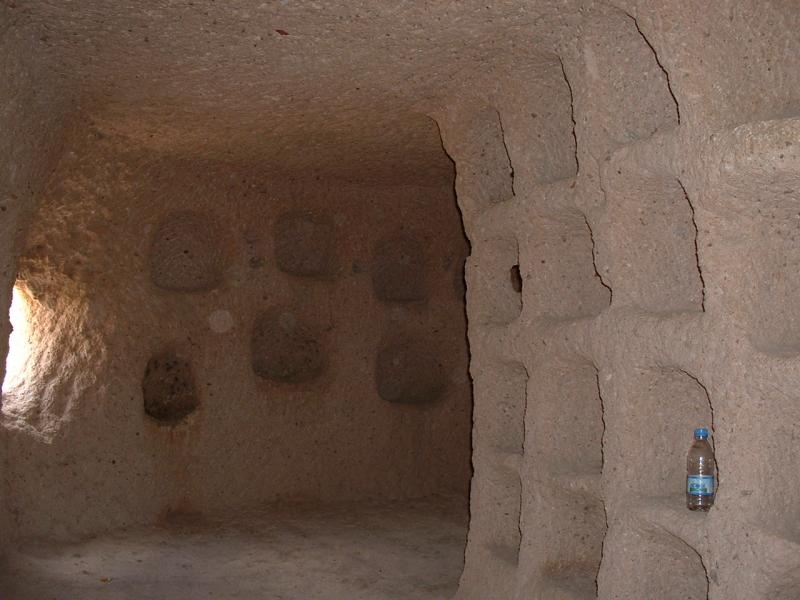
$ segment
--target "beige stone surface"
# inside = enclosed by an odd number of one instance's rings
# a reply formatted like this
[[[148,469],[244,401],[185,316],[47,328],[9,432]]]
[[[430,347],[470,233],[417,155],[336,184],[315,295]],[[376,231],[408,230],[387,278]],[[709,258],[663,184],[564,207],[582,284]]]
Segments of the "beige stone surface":
[[[324,507],[286,507],[228,513],[206,518],[187,516],[154,526],[133,528],[70,544],[25,543],[10,556],[0,576],[0,593],[15,600],[74,600],[78,598],[107,598],[113,600],[148,598],[167,600],[278,598],[382,600],[405,598],[436,600],[451,598],[458,586],[467,520],[464,499],[443,497],[410,502],[337,504]]]
[[[471,384],[472,462],[469,533],[458,600],[794,599],[800,597],[798,402],[800,326],[796,303],[800,201],[800,7],[787,0],[695,2],[528,0],[413,2],[154,2],[13,0],[1,8],[0,177],[4,310],[18,274],[40,304],[30,317],[53,343],[34,354],[37,371],[26,392],[3,397],[1,518],[5,548],[28,535],[60,538],[153,520],[165,510],[229,511],[279,498],[414,495],[466,488]],[[447,393],[423,404],[380,400],[372,367],[378,352],[410,336],[441,358]],[[192,358],[202,399],[199,408],[173,429],[147,422],[141,408],[141,378],[149,358],[166,350]],[[283,368],[315,346],[330,359],[302,383],[277,382],[252,374],[251,326],[262,311],[280,305],[284,329],[303,324]],[[190,211],[218,224],[212,244],[199,232],[158,272],[201,273],[203,286],[156,286],[150,277],[153,236],[168,215]],[[720,474],[717,503],[706,516],[683,508],[683,463],[694,426],[711,428]],[[399,349],[382,370],[395,376],[390,397],[436,396],[441,377],[434,367],[410,387]],[[465,256],[469,352],[454,341],[463,329],[461,262]],[[410,235],[428,255],[422,261],[409,246],[384,244]],[[274,261],[294,240],[299,251]]]

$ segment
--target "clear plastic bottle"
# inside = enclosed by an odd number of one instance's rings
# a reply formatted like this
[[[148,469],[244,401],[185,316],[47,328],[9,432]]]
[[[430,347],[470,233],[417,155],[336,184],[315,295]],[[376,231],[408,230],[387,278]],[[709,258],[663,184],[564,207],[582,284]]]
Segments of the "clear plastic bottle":
[[[687,507],[691,510],[697,510],[708,511],[714,502],[716,490],[716,473],[714,453],[708,441],[708,428],[699,428],[694,430],[694,442],[689,450],[687,458]]]

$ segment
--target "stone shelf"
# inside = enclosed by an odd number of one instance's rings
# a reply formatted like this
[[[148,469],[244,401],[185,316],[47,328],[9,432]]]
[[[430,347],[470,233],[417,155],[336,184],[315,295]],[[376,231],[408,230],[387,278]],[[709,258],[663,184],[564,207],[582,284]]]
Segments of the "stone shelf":
[[[520,208],[520,201],[514,196],[510,196],[509,198],[498,203],[487,206],[484,210],[474,215],[474,228],[478,236],[493,237],[507,234],[508,231],[513,231],[517,228],[517,224]]]
[[[701,527],[702,515],[689,514],[680,502],[680,497],[676,495],[665,499],[653,498],[632,498],[623,506],[617,507],[616,511],[626,518],[621,521],[613,516],[603,547],[604,563],[599,576],[600,591],[603,597],[624,598],[698,600],[709,600],[709,578],[698,545],[705,540],[705,528]],[[619,573],[609,576],[608,570],[609,558],[620,565],[625,565],[625,575],[621,577]]]
[[[516,567],[519,560],[519,550],[518,546],[502,544],[488,544],[487,547],[492,557],[496,559],[501,563],[507,566]]]
[[[589,573],[585,574],[575,574],[571,576],[560,578],[553,577],[546,579],[544,586],[547,600],[593,600],[597,598],[596,578],[596,574]]]
[[[525,206],[530,210],[535,210],[540,212],[557,214],[565,212],[574,211],[576,204],[576,192],[578,181],[575,177],[570,177],[565,179],[561,179],[544,183],[537,183],[534,189],[535,193],[538,197],[535,205],[531,204]],[[522,222],[517,224],[523,232],[522,226],[525,224]]]
[[[633,171],[640,173],[645,172],[653,175],[676,176],[678,172],[676,166],[679,161],[681,153],[685,147],[680,135],[680,128],[673,128],[656,134],[648,138],[637,140],[622,146],[614,152],[604,168],[604,172],[616,171],[621,170],[625,172]]]
[[[709,336],[709,328],[712,324],[702,312],[691,311],[666,314],[654,314],[626,308],[609,310],[597,316],[559,321],[532,322],[521,326],[537,329],[539,347],[549,353],[554,352],[565,357],[579,357],[590,360],[596,364],[604,362],[601,358],[605,348],[612,348],[620,345],[617,341],[637,339],[642,341],[636,348],[637,358],[653,364],[672,364],[689,371],[698,371],[699,358],[704,343]],[[602,344],[596,345],[591,342],[603,339]]]
[[[564,356],[579,356],[587,359],[592,357],[591,341],[592,333],[597,317],[588,317],[555,322],[550,321],[540,328],[539,342],[543,350],[547,352],[555,352]]]
[[[761,182],[770,183],[769,187],[783,191],[781,185],[789,181],[796,183],[800,173],[800,148],[795,142],[800,136],[800,117],[785,118],[745,123],[727,131],[713,135],[707,150],[718,170],[717,174],[727,185],[752,189]]]
[[[701,511],[691,511],[686,509],[685,494],[677,494],[668,496],[652,496],[642,498],[635,502],[632,513],[636,519],[644,523],[657,526],[685,542],[699,552],[705,547],[708,533],[708,520],[709,514]]]
[[[629,372],[625,388],[617,397],[625,416],[628,427],[626,459],[611,466],[617,469],[609,485],[616,495],[654,497],[671,496],[676,492],[683,493],[685,489],[686,465],[686,449],[691,442],[691,433],[694,427],[707,426],[712,432],[712,443],[715,443],[714,418],[710,397],[702,382],[688,372],[672,368],[635,368]],[[613,456],[620,455],[611,436],[611,448],[605,448]],[[622,500],[621,511],[626,509],[627,500]],[[682,507],[682,502],[676,502],[675,506]]]
[[[558,334],[576,348],[581,348],[577,344],[582,341],[586,353],[593,357],[595,364],[604,364],[604,352],[610,348],[626,347],[636,359],[637,364],[670,365],[678,369],[695,373],[701,372],[702,356],[713,324],[703,312],[687,311],[664,314],[656,314],[628,308],[610,310],[585,324],[566,324]],[[558,342],[555,334],[548,337]],[[589,340],[596,340],[593,345]]]

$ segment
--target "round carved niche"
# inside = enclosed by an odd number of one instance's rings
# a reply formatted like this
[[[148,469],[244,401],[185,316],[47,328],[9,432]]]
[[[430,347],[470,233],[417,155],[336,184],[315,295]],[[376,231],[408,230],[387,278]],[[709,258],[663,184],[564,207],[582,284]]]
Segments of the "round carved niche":
[[[311,327],[301,322],[296,314],[288,310],[275,309],[261,314],[254,323],[251,340],[251,353],[252,367],[255,373],[262,378],[289,383],[303,383],[317,378],[324,371],[326,360],[322,343],[319,337]]]
[[[191,211],[183,211],[170,214],[156,228],[151,245],[149,261],[151,279],[157,287],[167,290],[183,292],[207,291],[216,288],[222,283],[225,269],[225,253],[220,240],[219,225],[210,214]]]
[[[191,364],[171,351],[156,354],[148,361],[142,383],[142,388],[145,413],[157,421],[167,424],[177,424],[197,409],[200,404],[196,388],[194,376]]]

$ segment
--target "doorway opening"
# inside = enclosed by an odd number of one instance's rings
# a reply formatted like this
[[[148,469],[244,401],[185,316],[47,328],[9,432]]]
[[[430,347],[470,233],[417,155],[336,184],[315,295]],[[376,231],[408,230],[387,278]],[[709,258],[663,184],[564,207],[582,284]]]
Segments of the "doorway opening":
[[[43,439],[18,433],[12,455],[33,456],[35,465],[10,460],[17,540],[46,540],[48,558],[19,557],[0,586],[23,600],[57,588],[89,600],[105,589],[132,596],[147,588],[167,597],[173,588],[228,598],[232,574],[241,590],[268,597],[359,597],[393,597],[440,598],[455,595],[464,562],[471,472],[472,389],[466,331],[464,265],[469,249],[454,191],[455,166],[445,153],[436,123],[424,115],[377,116],[313,136],[324,144],[297,163],[283,157],[252,162],[250,151],[235,157],[202,147],[193,155],[175,155],[173,140],[147,141],[135,152],[115,124],[91,139],[75,138],[45,189],[27,240],[19,271],[34,293],[53,293],[56,280],[81,292],[80,327],[57,339],[76,347],[70,368],[47,370],[47,388],[53,401],[39,405],[36,421],[58,422],[58,435]],[[63,194],[64,181],[81,181],[80,197]],[[94,464],[93,469],[62,469],[65,455],[76,465]],[[74,369],[83,372],[79,387],[70,383]],[[224,568],[210,557],[230,556]]]

